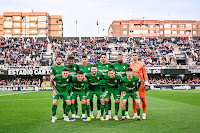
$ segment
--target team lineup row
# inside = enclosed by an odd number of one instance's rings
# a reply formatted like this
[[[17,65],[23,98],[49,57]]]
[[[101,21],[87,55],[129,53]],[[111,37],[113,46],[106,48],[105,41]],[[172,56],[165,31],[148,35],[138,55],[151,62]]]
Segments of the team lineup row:
[[[97,106],[98,112],[97,119],[108,121],[111,117],[111,101],[110,97],[112,93],[115,101],[115,114],[113,118],[115,120],[119,120],[118,118],[119,104],[121,94],[122,96],[122,103],[121,107],[122,111],[122,117],[121,121],[125,121],[125,118],[130,119],[128,112],[128,99],[130,96],[133,100],[134,115],[133,120],[135,117],[139,121],[141,121],[140,116],[140,98],[142,102],[143,112],[142,118],[146,120],[146,102],[145,98],[146,96],[145,89],[148,89],[148,79],[145,68],[144,64],[137,60],[137,53],[133,53],[133,60],[136,61],[129,64],[123,62],[123,57],[120,53],[118,56],[118,62],[111,65],[110,63],[106,62],[106,55],[104,54],[101,55],[100,60],[96,65],[88,64],[87,56],[82,56],[82,64],[78,66],[78,65],[73,63],[73,59],[71,56],[69,59],[68,65],[62,66],[62,58],[57,56],[56,61],[56,65],[52,67],[51,79],[51,83],[54,89],[53,95],[52,116],[52,123],[57,119],[56,115],[57,101],[61,96],[63,100],[63,116],[65,121],[75,121],[77,118],[81,118],[77,114],[77,96],[79,96],[81,100],[82,104],[82,121],[89,121],[94,118],[93,113],[93,95],[96,94],[97,98]],[[69,120],[68,114],[71,109],[72,113],[72,118],[73,119]],[[106,118],[103,117],[104,109],[106,114]],[[87,110],[87,120],[85,113]]]

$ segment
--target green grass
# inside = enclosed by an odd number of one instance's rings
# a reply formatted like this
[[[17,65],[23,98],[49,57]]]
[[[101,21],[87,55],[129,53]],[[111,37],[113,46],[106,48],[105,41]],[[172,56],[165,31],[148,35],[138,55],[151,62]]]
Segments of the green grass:
[[[143,120],[141,123],[135,120],[127,120],[123,122],[111,120],[107,121],[102,121],[94,119],[89,122],[84,122],[78,119],[77,121],[73,122],[64,122],[62,119],[62,100],[59,100],[57,113],[58,119],[55,123],[51,123],[51,108],[52,102],[51,98],[52,92],[50,91],[42,91],[26,93],[10,95],[5,94],[20,93],[22,92],[0,92],[0,133],[20,132],[21,133],[43,133],[52,132],[56,133],[61,132],[100,132],[104,133],[117,132],[125,133],[138,132],[153,132],[157,133],[164,132],[168,133],[175,132],[192,132],[190,133],[200,132],[200,90],[172,90],[168,91],[147,91],[147,120]],[[129,114],[132,118],[133,115],[132,102],[129,98]],[[81,105],[79,102],[79,114],[81,117]],[[114,113],[114,104],[112,104],[112,116]],[[97,114],[96,107],[95,105],[94,113],[95,117]],[[119,113],[119,118],[121,118],[121,110]]]

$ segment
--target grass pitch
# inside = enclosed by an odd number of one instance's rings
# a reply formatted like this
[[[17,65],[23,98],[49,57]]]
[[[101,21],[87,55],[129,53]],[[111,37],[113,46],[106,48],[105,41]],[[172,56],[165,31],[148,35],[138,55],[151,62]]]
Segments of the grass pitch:
[[[174,132],[186,132],[195,133],[200,132],[200,90],[164,90],[160,91],[147,91],[147,120],[143,120],[141,123],[135,120],[127,120],[123,122],[111,120],[107,121],[102,121],[93,119],[89,122],[84,122],[79,119],[74,122],[66,122],[62,120],[63,109],[62,108],[62,101],[60,98],[58,102],[58,107],[57,111],[58,119],[55,123],[51,123],[52,91],[24,92],[0,92],[0,133],[19,133],[48,133],[52,132],[56,133],[63,132],[78,132],[82,133],[87,132],[98,132],[103,133],[118,132],[122,133],[141,132],[154,132],[158,133],[163,132],[169,133]],[[129,99],[129,115],[133,117],[132,101],[133,100]],[[81,104],[79,101],[79,116],[81,116]],[[98,115],[97,114],[96,107],[94,104],[94,116]],[[112,117],[114,114],[114,101],[112,107]],[[118,116],[121,118],[121,108]],[[94,102],[96,101],[96,96]],[[69,116],[71,117],[71,112]]]

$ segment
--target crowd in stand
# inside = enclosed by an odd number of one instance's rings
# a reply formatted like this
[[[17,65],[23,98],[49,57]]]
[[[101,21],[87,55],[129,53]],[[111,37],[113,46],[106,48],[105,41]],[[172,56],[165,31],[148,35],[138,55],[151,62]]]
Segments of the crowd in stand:
[[[181,77],[177,78],[170,78],[162,77],[159,77],[155,78],[150,78],[149,80],[149,84],[158,84],[156,85],[165,84],[200,84],[200,78],[196,77],[183,78],[183,80]]]
[[[4,39],[0,39],[0,65],[3,66],[40,66],[41,64],[41,53],[46,51],[47,47],[47,43],[45,42],[30,42],[29,40],[25,41],[24,41],[20,39],[10,39],[6,40]]]
[[[18,78],[10,79],[12,78],[7,79],[9,78],[3,78],[5,79],[0,79],[0,86],[4,86],[15,85],[39,85],[40,84],[40,80],[37,78]]]
[[[179,47],[180,51],[185,52],[186,52],[187,55],[193,59],[194,63],[194,65],[198,65],[199,60],[200,61],[199,57],[200,53],[199,48],[200,50],[200,40],[191,41],[189,40],[184,40],[186,39],[183,40],[178,42],[177,44]]]

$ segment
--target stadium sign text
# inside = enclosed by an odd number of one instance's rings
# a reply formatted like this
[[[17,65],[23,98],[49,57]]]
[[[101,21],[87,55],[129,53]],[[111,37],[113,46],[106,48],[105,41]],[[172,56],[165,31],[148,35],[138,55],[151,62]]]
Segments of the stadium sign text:
[[[44,69],[12,69],[8,70],[8,75],[50,75],[50,70]]]

